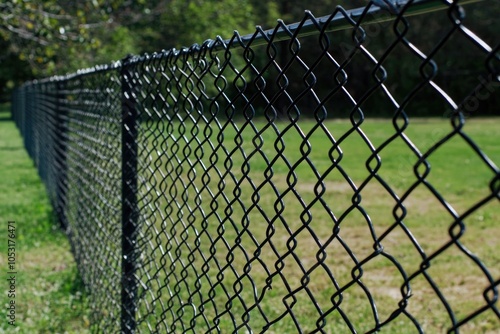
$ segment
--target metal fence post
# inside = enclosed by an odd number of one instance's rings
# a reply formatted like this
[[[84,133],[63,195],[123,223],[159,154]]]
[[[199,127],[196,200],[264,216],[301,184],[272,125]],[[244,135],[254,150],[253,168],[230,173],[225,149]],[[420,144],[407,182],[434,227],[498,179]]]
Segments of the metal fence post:
[[[123,59],[121,68],[122,96],[122,118],[121,122],[122,142],[122,259],[122,280],[121,303],[121,333],[134,333],[136,328],[136,321],[135,317],[136,311],[137,289],[137,284],[135,276],[137,255],[136,250],[137,226],[138,216],[137,193],[137,113],[134,93],[133,88],[132,76],[129,70],[131,62],[131,56]]]
[[[36,163],[34,154],[33,131],[33,118],[34,112],[33,110],[37,104],[35,100],[36,98],[36,91],[37,87],[35,83],[31,83],[26,87],[26,91],[27,103],[25,104],[24,121],[24,126],[23,130],[24,136],[24,143],[27,151],[30,157],[34,162],[36,167]]]
[[[67,169],[68,169],[67,162],[67,142],[66,137],[67,127],[65,117],[65,111],[62,107],[63,102],[65,99],[65,85],[66,81],[62,79],[58,79],[55,84],[56,92],[55,109],[56,131],[56,138],[57,140],[54,154],[55,154],[56,165],[52,167],[57,169],[54,172],[56,176],[55,201],[55,207],[58,221],[62,229],[66,231],[67,229],[67,222],[65,213],[66,207]]]

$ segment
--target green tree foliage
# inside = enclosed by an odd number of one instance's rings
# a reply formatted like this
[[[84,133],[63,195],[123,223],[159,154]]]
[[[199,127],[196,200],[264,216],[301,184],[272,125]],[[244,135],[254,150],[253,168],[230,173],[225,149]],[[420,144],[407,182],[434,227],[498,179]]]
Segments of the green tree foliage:
[[[130,53],[139,54],[184,47],[220,36],[225,39],[231,38],[235,29],[242,35],[254,33],[256,24],[269,29],[276,27],[278,17],[288,24],[303,20],[305,10],[311,10],[317,17],[331,14],[337,5],[347,9],[358,8],[371,3],[367,0],[319,0],[315,1],[293,0],[91,0],[76,1],[55,0],[11,0],[0,3],[0,93],[27,79],[69,72],[85,67],[120,59]],[[465,38],[455,37],[443,46],[445,52],[438,53],[435,59],[441,66],[436,81],[445,89],[459,94],[475,85],[477,80],[466,82],[464,78],[484,71],[484,66],[474,54],[477,50]],[[393,52],[398,61],[387,61],[383,64],[389,74],[385,84],[400,98],[404,97],[421,78],[418,68],[419,60],[400,44]],[[408,18],[411,26],[407,36],[424,52],[428,52],[453,25],[445,10],[434,14]],[[493,47],[498,41],[499,22],[492,13],[500,7],[497,3],[481,3],[465,6],[468,17],[464,23]],[[373,69],[373,64],[358,52],[346,69],[349,73],[349,88],[358,99],[374,84],[374,80],[366,80],[366,71]],[[390,23],[365,26],[367,39],[363,44],[377,59],[395,38],[394,29]],[[329,33],[331,44],[328,51],[340,62],[356,47],[352,37],[353,29]],[[309,64],[319,57],[322,51],[318,46],[318,36],[302,38],[299,57]],[[321,97],[327,95],[333,79],[330,74],[336,71],[323,61],[324,70],[316,72],[319,87],[315,87]],[[304,71],[295,61],[287,72],[290,84],[289,89],[300,93],[304,88]],[[285,66],[292,58],[288,43],[276,43],[277,66]],[[280,90],[273,78],[277,76],[277,70],[269,70],[265,77],[272,83],[267,88],[271,95]],[[255,53],[253,63],[258,67],[269,62],[269,55],[263,50]],[[414,103],[417,114],[425,114],[427,107],[423,104]],[[238,65],[244,62],[243,56],[236,51],[232,60]],[[425,91],[417,100],[424,101],[432,98],[431,93]],[[277,100],[277,106],[283,110],[287,108],[286,101]],[[303,103],[308,106],[315,101],[306,96]],[[342,105],[344,97],[336,95],[337,106]],[[252,80],[252,73],[248,73],[247,80]],[[346,107],[352,104],[346,100]],[[364,105],[371,105],[369,99]],[[400,79],[404,74],[405,80]]]
[[[4,95],[13,85],[32,78],[64,73],[96,64],[122,58],[124,53],[133,53],[138,51],[134,35],[123,22],[133,21],[138,13],[143,13],[147,8],[145,1],[103,0],[69,1],[55,0],[11,0],[0,3],[0,81],[0,94]]]
[[[218,36],[229,38],[235,29],[241,33],[248,34],[253,32],[256,19],[253,7],[250,0],[171,0],[163,2],[162,6],[157,6],[160,11],[159,15],[152,16],[148,15],[137,21],[131,26],[135,31],[140,32],[141,36],[139,43],[142,52],[151,52],[191,46],[195,43],[201,43],[208,39],[214,39]],[[151,9],[148,13],[158,13],[158,10]]]
[[[0,2],[0,43],[2,47],[0,51],[0,94],[4,95],[6,91],[14,85],[33,77],[47,75],[61,69],[58,65],[74,44],[84,48],[92,45],[88,38],[87,22],[85,12],[85,7],[78,8],[75,2],[58,2],[54,0],[38,1],[32,1],[13,0]]]

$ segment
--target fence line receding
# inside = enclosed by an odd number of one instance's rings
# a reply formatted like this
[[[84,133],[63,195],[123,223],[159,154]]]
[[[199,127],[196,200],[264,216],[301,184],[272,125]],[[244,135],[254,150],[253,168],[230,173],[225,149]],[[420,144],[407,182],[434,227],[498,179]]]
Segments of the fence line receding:
[[[107,333],[317,333],[459,333],[494,333],[500,330],[498,295],[500,280],[500,254],[498,250],[500,189],[498,113],[499,45],[484,30],[500,28],[494,17],[485,28],[473,14],[475,6],[490,6],[492,16],[498,15],[498,5],[488,1],[370,1],[366,7],[349,11],[336,7],[330,16],[316,18],[307,11],[302,21],[288,26],[280,21],[274,30],[257,29],[253,35],[211,40],[189,48],[128,57],[116,63],[24,84],[13,97],[13,116],[23,136],[26,147],[46,185],[55,213],[70,239],[79,270],[91,296],[92,332]]]

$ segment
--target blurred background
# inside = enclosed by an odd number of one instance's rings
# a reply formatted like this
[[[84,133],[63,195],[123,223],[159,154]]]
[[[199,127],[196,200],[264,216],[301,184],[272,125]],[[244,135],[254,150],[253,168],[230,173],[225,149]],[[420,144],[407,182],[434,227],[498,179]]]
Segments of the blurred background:
[[[318,0],[314,1],[294,0],[148,0],[96,0],[74,1],[52,0],[13,0],[0,3],[0,102],[9,101],[13,87],[27,80],[72,72],[76,70],[121,59],[128,54],[150,53],[187,46],[220,36],[225,39],[230,38],[236,29],[242,35],[254,33],[256,24],[268,29],[275,28],[278,17],[288,24],[302,20],[306,9],[311,11],[317,17],[331,14],[337,5],[350,9],[362,7],[371,2],[367,0]],[[446,59],[438,59],[445,67],[440,73],[439,84],[448,91],[460,90],[464,83],[460,76],[478,78],[471,72],[484,73],[484,63],[478,60],[477,49],[468,47],[466,43],[457,43],[441,54],[446,55]],[[496,45],[499,28],[499,24],[495,14],[499,8],[499,2],[479,2],[466,6],[467,16],[475,18],[466,22],[468,27],[491,45]],[[421,17],[411,23],[411,40],[424,50],[434,45],[450,28],[450,21],[442,11]],[[388,46],[395,37],[392,26],[374,26],[369,42],[373,49],[384,51],[385,47],[377,47],[381,42]],[[342,39],[352,46],[352,29],[338,32],[333,36],[331,53],[341,55]],[[404,86],[413,87],[421,77],[417,70],[403,81],[394,82],[393,91],[407,92]],[[352,64],[351,85],[363,87],[363,82],[356,82],[355,70],[366,71],[366,60]],[[401,53],[398,68],[405,68],[403,63],[407,61],[409,65],[415,65],[415,58]],[[316,59],[319,50],[299,55],[307,62]],[[481,109],[483,114],[493,114],[493,108],[488,105]],[[414,113],[425,115],[425,110]],[[317,44],[317,38],[310,43]],[[392,69],[386,68],[390,74]]]

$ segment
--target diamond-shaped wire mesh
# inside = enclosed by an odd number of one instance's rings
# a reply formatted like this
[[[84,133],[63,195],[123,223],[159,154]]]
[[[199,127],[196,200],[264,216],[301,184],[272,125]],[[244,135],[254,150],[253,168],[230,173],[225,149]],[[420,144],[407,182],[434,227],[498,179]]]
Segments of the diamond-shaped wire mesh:
[[[339,7],[329,16],[318,18],[307,12],[302,22],[288,26],[281,22],[271,32],[258,28],[252,36],[235,35],[229,40],[218,39],[184,49],[127,58],[120,63],[27,84],[17,91],[13,101],[13,115],[45,183],[59,219],[69,235],[80,271],[92,297],[94,332],[181,333],[261,333],[347,333],[496,332],[500,327],[498,300],[500,269],[497,248],[500,190],[498,135],[494,118],[483,120],[474,116],[477,111],[498,117],[499,41],[488,41],[469,29],[475,18],[466,15],[471,5],[460,7],[458,1],[371,1],[365,8],[347,11]],[[450,59],[446,51],[457,47],[467,51],[462,59]],[[414,16],[430,8],[443,10]]]

